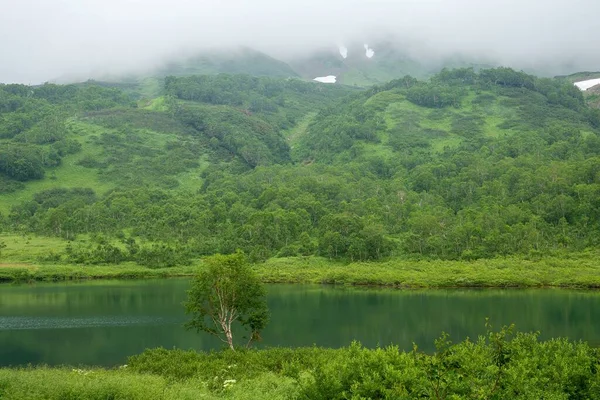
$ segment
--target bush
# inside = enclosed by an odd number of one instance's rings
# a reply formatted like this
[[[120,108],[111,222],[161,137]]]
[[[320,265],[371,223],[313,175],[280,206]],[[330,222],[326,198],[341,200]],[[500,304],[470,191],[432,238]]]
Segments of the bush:
[[[165,244],[154,244],[150,247],[141,247],[134,256],[133,254],[131,258],[139,264],[151,268],[166,268],[178,265],[189,265],[191,261],[189,251],[188,249],[178,246],[173,247]]]

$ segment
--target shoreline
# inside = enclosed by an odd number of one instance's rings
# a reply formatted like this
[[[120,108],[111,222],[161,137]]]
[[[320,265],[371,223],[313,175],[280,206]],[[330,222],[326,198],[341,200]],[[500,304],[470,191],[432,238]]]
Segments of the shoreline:
[[[516,257],[467,261],[446,261],[436,260],[416,261],[397,259],[381,262],[344,264],[317,257],[268,259],[265,263],[254,264],[254,269],[264,283],[295,284],[326,284],[378,288],[411,289],[437,288],[441,289],[464,288],[476,289],[509,288],[546,288],[600,290],[600,258],[582,257],[550,257],[537,260],[530,260]],[[12,263],[11,267],[0,267],[0,284],[36,282],[52,282],[102,280],[158,279],[192,277],[203,268],[202,261],[197,261],[194,265],[157,269],[151,269],[131,263],[116,265],[63,265]]]

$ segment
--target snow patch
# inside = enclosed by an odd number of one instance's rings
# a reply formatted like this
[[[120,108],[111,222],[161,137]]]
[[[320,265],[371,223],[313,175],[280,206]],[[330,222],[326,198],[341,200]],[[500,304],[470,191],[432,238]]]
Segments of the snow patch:
[[[585,91],[599,84],[600,84],[600,78],[596,79],[594,79],[583,81],[573,83],[575,84],[573,85],[577,86],[580,90]]]
[[[329,76],[321,77],[314,78],[314,82],[315,81],[323,83],[336,83],[336,76],[330,75]]]
[[[348,54],[348,49],[344,46],[340,46],[339,48],[339,52],[341,56],[345,59],[347,58]]]
[[[366,57],[370,59],[371,58],[375,55],[375,51],[368,46],[368,44],[364,44],[364,47],[366,51]]]

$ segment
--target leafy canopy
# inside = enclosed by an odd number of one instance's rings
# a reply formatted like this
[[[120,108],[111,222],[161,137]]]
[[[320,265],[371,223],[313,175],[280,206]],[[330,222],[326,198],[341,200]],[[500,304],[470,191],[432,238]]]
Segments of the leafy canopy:
[[[233,327],[239,328],[243,332],[247,347],[253,342],[260,339],[260,333],[269,321],[265,288],[249,266],[243,253],[239,252],[232,255],[222,255],[218,254],[207,259],[208,269],[197,276],[194,280],[191,288],[188,292],[188,299],[185,304],[187,313],[192,315],[192,319],[186,324],[186,328],[209,333],[216,336],[234,350]]]

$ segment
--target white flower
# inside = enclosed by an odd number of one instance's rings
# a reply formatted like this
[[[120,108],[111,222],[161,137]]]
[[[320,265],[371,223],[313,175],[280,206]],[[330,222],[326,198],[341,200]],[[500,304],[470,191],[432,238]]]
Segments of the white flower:
[[[223,386],[225,388],[227,388],[231,386],[237,382],[235,379],[229,379],[224,381]]]

